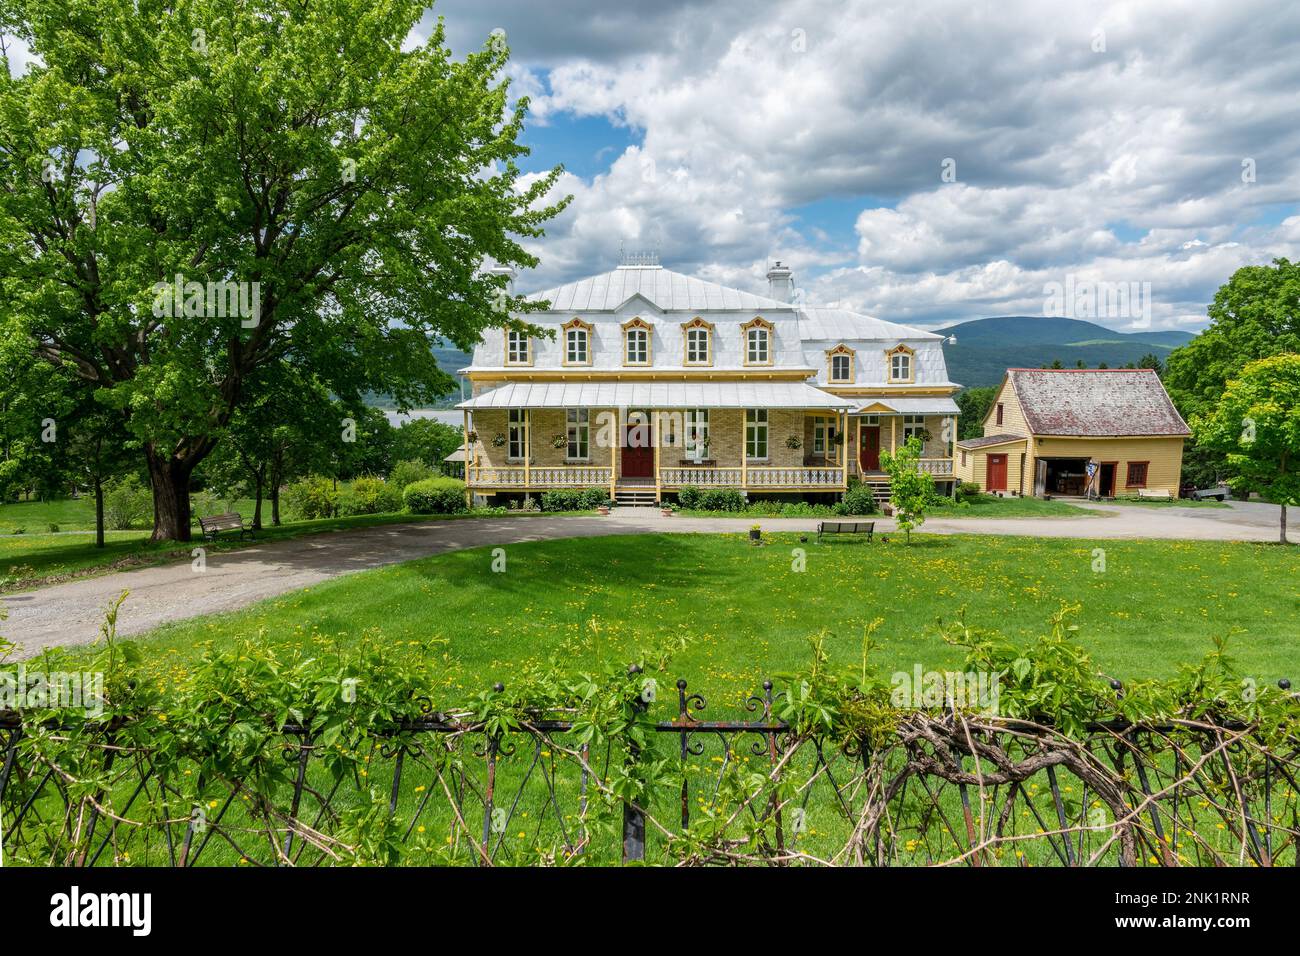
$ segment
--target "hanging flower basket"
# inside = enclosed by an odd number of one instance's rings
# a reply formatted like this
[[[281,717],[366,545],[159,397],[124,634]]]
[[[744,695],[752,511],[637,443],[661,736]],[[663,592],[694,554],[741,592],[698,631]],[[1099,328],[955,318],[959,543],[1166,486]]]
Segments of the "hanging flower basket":
[[[791,435],[785,440],[785,445],[788,449],[797,450],[802,447],[802,441],[799,437]]]
[[[565,435],[556,434],[552,437],[551,442],[553,448],[558,449],[564,449],[567,444],[567,439]]]
[[[504,447],[507,440],[505,435],[501,433],[498,433],[492,437],[492,445],[497,448]]]

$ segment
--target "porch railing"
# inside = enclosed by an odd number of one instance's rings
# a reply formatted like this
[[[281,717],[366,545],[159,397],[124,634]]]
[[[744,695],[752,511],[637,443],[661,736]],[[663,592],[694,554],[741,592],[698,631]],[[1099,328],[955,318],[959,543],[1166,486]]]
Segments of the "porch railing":
[[[749,488],[810,488],[838,489],[843,487],[843,471],[839,468],[771,467],[749,467],[745,484]]]
[[[664,468],[660,471],[661,482],[664,487],[676,488],[687,485],[702,487],[740,487],[742,482],[742,469],[738,467],[687,466]]]
[[[921,471],[938,476],[952,476],[954,472],[953,469],[953,459],[949,458],[923,458],[919,460],[919,466]]]
[[[470,486],[476,488],[507,488],[604,487],[610,483],[610,468],[606,466],[534,466],[527,468],[521,465],[504,466],[471,466],[468,470]]]

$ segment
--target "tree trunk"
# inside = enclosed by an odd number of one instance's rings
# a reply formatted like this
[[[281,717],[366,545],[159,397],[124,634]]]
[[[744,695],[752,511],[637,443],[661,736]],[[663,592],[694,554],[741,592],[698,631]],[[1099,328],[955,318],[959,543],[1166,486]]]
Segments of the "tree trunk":
[[[1280,543],[1284,545],[1288,543],[1287,536],[1287,505],[1283,502],[1280,506]]]
[[[104,500],[101,475],[96,474],[94,481],[95,505],[96,537],[95,547],[100,548],[105,547]]]
[[[191,540],[191,517],[189,493],[190,477],[195,463],[188,463],[165,452],[160,452],[151,447],[146,447],[146,456],[154,502],[154,525],[151,541],[173,540],[186,542]]]
[[[265,472],[265,468],[254,472],[255,498],[255,508],[252,521],[252,528],[255,530],[261,530],[262,526],[261,520],[263,497],[263,491]]]

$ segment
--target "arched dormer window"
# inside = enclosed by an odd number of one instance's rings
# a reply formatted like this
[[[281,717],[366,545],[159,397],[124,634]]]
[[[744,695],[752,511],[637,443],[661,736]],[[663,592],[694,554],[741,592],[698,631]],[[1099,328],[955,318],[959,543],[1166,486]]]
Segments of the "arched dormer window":
[[[759,316],[741,326],[743,351],[743,364],[747,366],[764,366],[773,364],[773,325]]]
[[[592,364],[592,336],[593,326],[577,318],[575,318],[562,326],[563,342],[562,364],[568,366],[586,366]]]
[[[827,351],[827,380],[829,384],[849,384],[855,380],[855,352],[842,343],[833,349]]]
[[[648,366],[652,364],[652,327],[645,321],[638,317],[630,320],[622,325],[624,340],[624,354],[623,365],[628,366]]]
[[[888,379],[889,383],[911,383],[915,381],[915,351],[902,343],[885,352],[887,365]]]
[[[682,325],[684,344],[684,366],[711,366],[713,357],[712,338],[714,326],[701,318],[697,317]]]

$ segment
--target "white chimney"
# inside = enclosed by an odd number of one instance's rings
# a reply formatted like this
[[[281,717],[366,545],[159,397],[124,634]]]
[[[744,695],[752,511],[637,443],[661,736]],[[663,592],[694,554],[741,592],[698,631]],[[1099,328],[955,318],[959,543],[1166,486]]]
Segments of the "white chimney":
[[[765,273],[769,283],[769,298],[788,303],[792,301],[793,295],[793,277],[790,269],[777,260],[773,266]]]
[[[507,264],[505,265],[494,265],[486,270],[489,275],[503,275],[507,277],[507,294],[514,296],[514,283],[517,273],[513,266]]]

